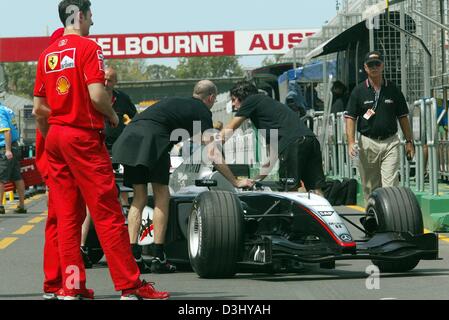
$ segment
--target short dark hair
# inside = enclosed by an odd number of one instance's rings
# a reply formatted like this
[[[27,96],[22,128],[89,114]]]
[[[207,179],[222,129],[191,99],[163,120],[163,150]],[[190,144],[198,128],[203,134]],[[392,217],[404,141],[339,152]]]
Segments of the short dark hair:
[[[63,25],[66,27],[69,19],[73,14],[73,11],[69,10],[66,10],[71,6],[76,6],[85,16],[89,10],[91,6],[91,2],[88,0],[64,0],[59,3],[58,10],[60,19]]]
[[[344,84],[344,83],[338,80],[334,82],[332,88],[333,93],[334,91],[339,90],[343,93],[345,93],[347,89],[347,88]]]
[[[256,86],[252,83],[248,81],[241,81],[236,84],[231,90],[231,96],[233,96],[237,98],[242,102],[247,98],[252,95],[260,94]]]

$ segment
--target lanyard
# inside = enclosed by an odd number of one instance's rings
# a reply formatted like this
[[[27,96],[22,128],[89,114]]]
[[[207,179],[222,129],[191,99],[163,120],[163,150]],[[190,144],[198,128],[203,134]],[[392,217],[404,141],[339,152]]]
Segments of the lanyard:
[[[382,89],[382,85],[379,91],[377,91],[375,90],[373,85],[370,83],[369,79],[366,79],[366,86],[368,87],[372,86],[375,92],[375,101],[374,106],[371,110],[375,112],[377,110],[380,100]]]
[[[379,105],[381,95],[382,87],[379,91],[375,91],[375,99],[374,108],[372,110],[375,112],[377,109]]]

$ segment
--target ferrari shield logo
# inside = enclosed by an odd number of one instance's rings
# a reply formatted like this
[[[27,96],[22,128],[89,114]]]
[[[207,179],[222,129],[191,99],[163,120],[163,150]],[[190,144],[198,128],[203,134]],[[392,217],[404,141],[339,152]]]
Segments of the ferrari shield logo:
[[[59,60],[59,56],[57,55],[50,55],[48,58],[48,66],[49,66],[51,70],[53,70],[57,67]]]

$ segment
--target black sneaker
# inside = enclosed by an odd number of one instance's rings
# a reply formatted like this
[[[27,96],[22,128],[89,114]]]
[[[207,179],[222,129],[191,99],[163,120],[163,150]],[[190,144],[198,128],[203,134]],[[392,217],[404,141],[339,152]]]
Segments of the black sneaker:
[[[141,256],[139,259],[135,259],[136,262],[139,268],[141,274],[146,274],[151,273],[151,269],[147,264]]]
[[[24,208],[20,206],[18,206],[17,209],[16,209],[13,211],[17,214],[27,214],[27,209]]]
[[[154,273],[164,274],[165,273],[172,273],[176,272],[176,267],[168,262],[166,259],[162,260],[160,258],[154,257],[151,263],[151,272]]]
[[[80,249],[84,264],[86,270],[87,269],[91,269],[93,266],[93,264],[89,257],[88,252],[88,248],[86,247],[80,247]]]
[[[4,206],[0,206],[0,215],[2,215],[6,214],[6,212]]]

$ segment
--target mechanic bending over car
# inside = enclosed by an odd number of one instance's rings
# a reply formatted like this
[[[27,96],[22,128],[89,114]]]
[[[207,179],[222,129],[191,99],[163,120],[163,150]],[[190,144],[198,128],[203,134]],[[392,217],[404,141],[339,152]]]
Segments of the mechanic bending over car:
[[[272,130],[278,130],[278,141],[269,141],[271,136],[267,135],[267,146],[278,142],[278,154],[270,154],[270,162],[256,180],[264,180],[279,159],[280,167],[279,173],[281,178],[295,178],[295,186],[291,189],[297,191],[303,181],[306,191],[312,191],[319,195],[323,195],[322,189],[325,179],[322,164],[322,156],[319,142],[314,134],[298,117],[289,107],[259,92],[255,85],[247,81],[241,81],[231,91],[231,97],[234,110],[238,110],[235,117],[225,128],[221,134],[223,140],[227,141],[233,134],[247,119],[251,119],[252,123],[257,129]]]
[[[169,178],[170,160],[169,153],[174,145],[180,141],[170,141],[170,136],[174,130],[185,129],[192,138],[194,122],[201,122],[201,133],[213,129],[212,114],[210,110],[215,103],[218,92],[217,87],[211,81],[203,80],[196,84],[192,98],[173,97],[164,99],[136,116],[119,137],[113,147],[113,163],[119,163],[124,165],[124,185],[133,188],[134,196],[128,216],[128,227],[133,254],[142,272],[149,272],[148,268],[141,256],[142,250],[138,243],[138,237],[141,224],[142,212],[148,201],[148,194],[147,183],[152,183],[154,198],[154,214],[153,218],[154,228],[155,250],[150,269],[154,273],[173,273],[177,269],[167,261],[164,252],[164,245],[169,213]],[[223,161],[221,152],[214,152],[216,144],[202,139],[203,143],[209,146],[208,156],[218,171],[236,187],[241,188],[253,186],[254,182],[248,179],[238,180]]]

